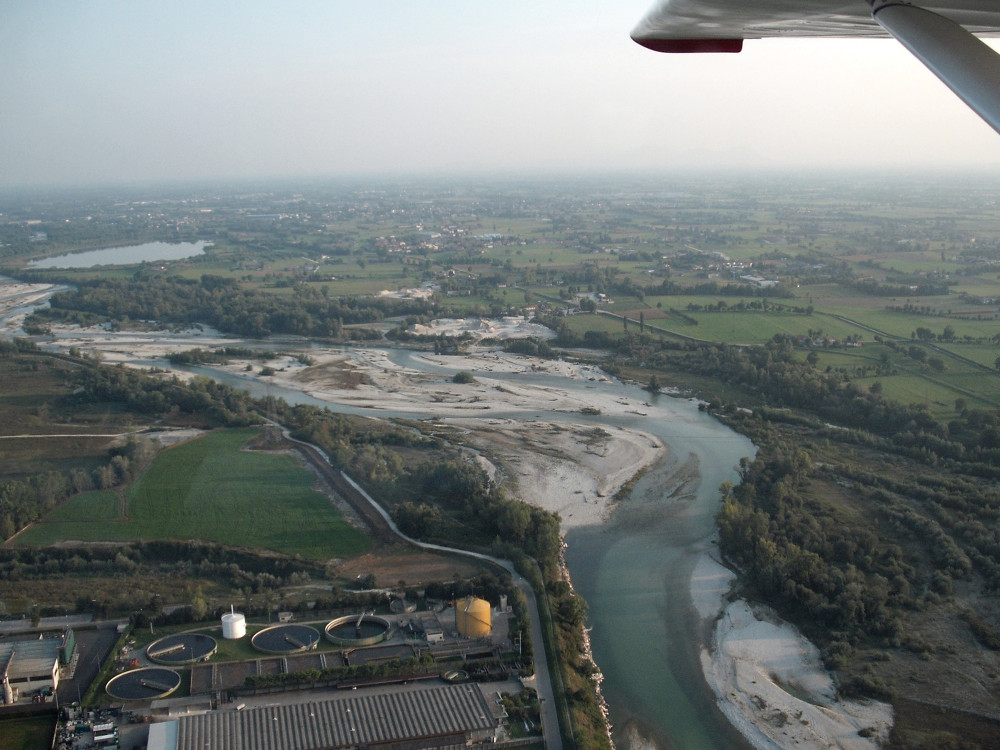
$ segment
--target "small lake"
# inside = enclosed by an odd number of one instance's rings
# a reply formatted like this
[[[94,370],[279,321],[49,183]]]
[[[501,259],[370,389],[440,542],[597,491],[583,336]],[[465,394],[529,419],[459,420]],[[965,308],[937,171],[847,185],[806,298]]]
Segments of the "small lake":
[[[146,262],[178,260],[199,255],[213,243],[206,241],[172,243],[162,242],[151,242],[138,245],[116,247],[97,250],[79,252],[50,257],[30,262],[29,266],[33,268],[48,269],[88,268],[109,265],[130,265]]]

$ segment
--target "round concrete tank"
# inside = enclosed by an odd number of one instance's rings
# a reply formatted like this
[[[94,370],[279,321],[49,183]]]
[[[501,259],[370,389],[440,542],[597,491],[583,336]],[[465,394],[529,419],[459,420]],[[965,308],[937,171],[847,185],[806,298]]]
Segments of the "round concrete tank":
[[[353,615],[340,617],[329,622],[324,630],[329,641],[339,646],[355,648],[374,645],[393,637],[393,627],[391,622],[384,618],[363,613],[358,616]]]
[[[489,636],[491,629],[491,606],[487,601],[470,596],[456,602],[456,626],[460,635],[469,638],[479,638]]]
[[[230,612],[232,613],[227,613],[222,616],[222,631],[224,639],[240,639],[246,635],[246,625],[245,616],[241,613]]]

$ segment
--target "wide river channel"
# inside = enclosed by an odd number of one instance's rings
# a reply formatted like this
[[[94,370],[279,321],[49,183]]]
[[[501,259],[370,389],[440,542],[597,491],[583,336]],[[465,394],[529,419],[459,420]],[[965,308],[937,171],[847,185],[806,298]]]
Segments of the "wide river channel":
[[[602,686],[614,728],[613,737],[619,750],[645,748],[667,750],[727,750],[750,747],[716,707],[714,697],[703,679],[699,655],[704,633],[691,603],[690,580],[697,557],[711,542],[722,482],[739,480],[736,468],[741,457],[755,455],[753,443],[699,410],[693,401],[660,395],[649,412],[657,417],[592,415],[541,410],[512,413],[490,410],[489,417],[581,422],[634,428],[658,436],[668,448],[665,460],[643,476],[627,499],[618,504],[610,520],[599,526],[571,529],[567,535],[567,563],[575,589],[588,601],[593,655],[605,678]],[[207,368],[195,368],[198,372],[263,395],[281,397],[292,403],[311,403],[346,412],[385,417],[426,418],[424,413],[341,407],[291,389],[271,386]],[[579,395],[597,392],[644,401],[652,400],[649,393],[617,381],[587,382],[549,374],[517,374],[517,382],[537,384]],[[388,350],[388,357],[399,366],[424,372],[452,373],[404,350]],[[498,376],[488,372],[477,373],[472,358],[463,367],[484,379]]]
[[[702,674],[699,655],[705,633],[691,603],[690,579],[699,554],[711,544],[722,482],[738,480],[736,469],[741,458],[756,453],[751,442],[702,412],[692,400],[654,395],[614,380],[584,381],[547,373],[535,372],[503,376],[573,394],[585,400],[588,393],[652,402],[647,415],[586,415],[561,411],[490,411],[488,416],[627,427],[653,434],[667,446],[666,458],[641,478],[604,524],[568,531],[566,559],[574,587],[588,601],[593,655],[604,676],[603,689],[614,728],[613,737],[619,750],[727,750],[750,747],[719,711]],[[260,396],[274,395],[292,403],[309,403],[345,412],[383,417],[427,418],[427,412],[369,409],[324,402],[303,392],[200,366],[191,370]],[[450,376],[454,373],[406,350],[389,349],[386,355],[400,367]],[[289,347],[287,342],[239,342],[247,346],[299,348],[306,342],[299,340]],[[498,377],[492,373],[475,371],[475,359],[468,359],[462,367],[485,379]],[[57,348],[64,349],[73,335],[63,335]],[[163,367],[164,360],[135,363]]]
[[[656,435],[667,447],[666,458],[636,483],[629,497],[618,504],[609,521],[598,526],[577,528],[568,531],[566,559],[574,587],[589,603],[590,636],[595,660],[604,675],[603,691],[609,707],[615,743],[620,750],[726,750],[750,747],[719,711],[702,674],[699,654],[705,633],[691,603],[690,582],[697,556],[711,543],[720,496],[719,487],[724,481],[736,481],[739,460],[756,452],[751,442],[702,412],[690,400],[653,395],[617,381],[580,381],[550,373],[517,374],[518,382],[536,384],[586,397],[588,392],[653,402],[648,415],[607,416],[545,411],[503,413],[491,409],[489,417],[581,422],[628,427]],[[425,418],[427,413],[354,408],[321,401],[305,393],[207,368],[195,368],[198,372],[260,396],[273,395],[292,403],[312,403],[340,411],[384,417]],[[404,350],[390,349],[387,356],[399,366],[420,371],[454,374]],[[193,243],[182,252],[201,252],[205,243]],[[496,376],[470,369],[484,379]],[[474,369],[474,358],[462,365]],[[243,342],[248,346],[260,346],[263,342]],[[163,360],[147,364],[164,366]]]

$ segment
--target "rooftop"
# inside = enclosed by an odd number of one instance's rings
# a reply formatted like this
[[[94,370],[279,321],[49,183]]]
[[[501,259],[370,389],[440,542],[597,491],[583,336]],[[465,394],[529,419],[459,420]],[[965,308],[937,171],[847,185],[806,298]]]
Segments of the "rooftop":
[[[30,640],[0,641],[0,676],[5,675],[12,681],[25,677],[35,677],[51,673],[64,641],[63,637],[56,638],[38,638]]]
[[[212,712],[195,716],[187,716],[170,723],[176,725],[176,743],[169,741],[174,732],[166,726],[164,732],[150,733],[149,750],[203,750],[206,746],[218,750],[303,750],[345,748],[404,740],[466,734],[470,732],[492,732],[495,726],[489,705],[477,685],[450,685],[397,693],[373,694],[351,692],[328,700],[295,704]],[[164,739],[154,743],[154,735],[163,735]]]

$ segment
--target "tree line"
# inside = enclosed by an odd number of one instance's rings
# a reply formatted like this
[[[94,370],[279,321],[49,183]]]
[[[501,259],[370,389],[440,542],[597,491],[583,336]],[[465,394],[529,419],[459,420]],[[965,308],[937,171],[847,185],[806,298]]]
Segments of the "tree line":
[[[344,326],[377,322],[391,316],[440,314],[440,306],[429,300],[374,297],[336,297],[314,287],[299,284],[291,295],[279,295],[260,290],[241,288],[237,280],[210,274],[195,280],[140,270],[130,279],[95,279],[74,281],[75,289],[52,295],[49,308],[34,311],[25,322],[26,329],[41,330],[55,322],[88,325],[109,320],[123,326],[140,321],[153,321],[162,326],[185,326],[208,324],[227,334],[257,338],[273,334],[297,335],[320,338],[337,338],[344,335]],[[19,272],[19,278],[52,282],[53,276]]]

